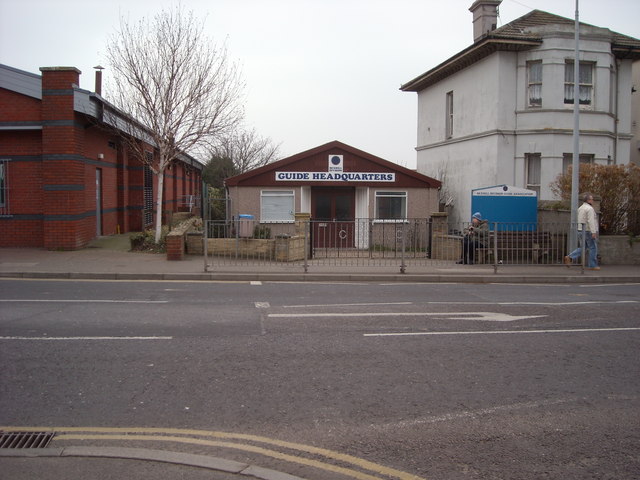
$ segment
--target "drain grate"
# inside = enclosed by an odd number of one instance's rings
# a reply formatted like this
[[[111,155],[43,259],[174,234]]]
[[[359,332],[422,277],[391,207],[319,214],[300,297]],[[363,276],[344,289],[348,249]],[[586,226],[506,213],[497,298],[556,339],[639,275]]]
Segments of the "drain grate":
[[[55,434],[51,432],[0,432],[0,449],[27,449],[46,448],[51,440],[52,440]]]

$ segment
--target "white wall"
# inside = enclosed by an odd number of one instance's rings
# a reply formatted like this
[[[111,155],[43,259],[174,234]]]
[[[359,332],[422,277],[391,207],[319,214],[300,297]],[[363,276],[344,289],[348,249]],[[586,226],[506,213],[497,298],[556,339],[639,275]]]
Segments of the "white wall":
[[[633,62],[632,73],[632,83],[636,91],[636,92],[632,94],[631,107],[631,133],[633,136],[630,143],[631,157],[631,161],[640,166],[640,60]]]
[[[573,152],[573,105],[564,105],[564,76],[566,60],[574,57],[573,27],[556,25],[536,28],[543,37],[543,46],[528,51],[518,52],[497,52],[418,93],[417,170],[443,181],[443,191],[450,193],[453,203],[450,213],[452,221],[469,221],[471,189],[504,184],[525,188],[525,153],[541,153],[541,200],[553,199],[550,185],[562,171],[563,154]],[[586,27],[581,30],[580,60],[594,63],[594,89],[591,106],[581,108],[580,118],[580,153],[593,155],[596,163],[628,163],[631,152],[631,60],[617,61],[611,53],[610,33],[606,28]],[[528,108],[527,61],[541,60],[543,64],[543,95],[541,108]],[[454,125],[452,138],[445,139],[446,113],[446,94],[452,90],[454,98]]]

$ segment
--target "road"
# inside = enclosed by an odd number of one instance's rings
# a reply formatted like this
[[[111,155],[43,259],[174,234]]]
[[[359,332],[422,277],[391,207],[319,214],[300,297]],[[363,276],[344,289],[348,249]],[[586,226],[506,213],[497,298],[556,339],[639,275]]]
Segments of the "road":
[[[640,477],[640,285],[534,285],[146,282],[0,280],[0,426],[56,427],[61,433],[53,443],[150,446],[245,461],[310,479],[389,478],[462,479],[600,478],[633,479]]]

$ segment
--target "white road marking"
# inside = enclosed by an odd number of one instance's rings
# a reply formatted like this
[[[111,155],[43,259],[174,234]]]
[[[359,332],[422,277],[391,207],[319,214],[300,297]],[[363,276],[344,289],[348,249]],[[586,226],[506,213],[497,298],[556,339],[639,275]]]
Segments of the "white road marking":
[[[360,303],[338,304],[319,304],[297,305],[284,305],[283,308],[306,308],[329,307],[333,307],[356,306],[370,306],[393,305],[412,305],[414,302],[395,302],[373,303]]]
[[[260,281],[252,281],[251,280],[250,285],[255,286],[261,286],[262,284],[262,282]]]
[[[571,398],[569,399],[561,399],[536,401],[502,405],[476,410],[468,410],[460,412],[448,413],[442,415],[425,417],[379,425],[376,429],[399,428],[405,428],[419,425],[450,421],[469,418],[475,418],[503,412],[509,412],[524,409],[537,409],[542,407],[559,405],[582,400],[578,398]]]
[[[60,341],[93,340],[103,341],[124,340],[172,340],[173,336],[156,336],[142,337],[138,336],[126,337],[104,336],[93,336],[65,337],[35,337],[13,336],[1,336],[0,340],[20,340],[43,341]]]
[[[529,334],[552,333],[585,333],[608,332],[635,331],[640,331],[640,327],[630,327],[626,328],[611,328],[575,329],[556,329],[534,330],[513,330],[491,331],[466,331],[444,332],[411,332],[389,333],[382,333],[362,334],[366,337],[404,336],[434,336],[457,335],[482,335],[505,334]]]
[[[107,300],[85,299],[0,299],[0,302],[7,303],[57,303],[123,303],[127,304],[131,303],[152,304],[165,304],[170,302],[166,300],[160,300],[156,301],[150,300]]]
[[[563,302],[481,302],[477,301],[463,302],[443,302],[445,301],[420,302],[424,304],[459,305],[491,305],[514,306],[525,306],[529,305],[536,306],[564,306],[587,305],[616,304],[635,304],[640,303],[639,301],[629,300],[621,300],[619,301],[585,301]]]
[[[263,309],[267,309],[270,308],[270,303],[268,302],[255,302],[255,308]]]
[[[289,314],[268,314],[272,318],[301,318],[324,317],[360,317],[367,316],[376,317],[389,316],[394,317],[407,316],[411,316],[415,317],[420,316],[437,317],[459,320],[466,320],[489,321],[502,322],[544,317],[548,315],[537,315],[515,316],[507,314],[495,312],[358,312],[354,313],[311,313]]]

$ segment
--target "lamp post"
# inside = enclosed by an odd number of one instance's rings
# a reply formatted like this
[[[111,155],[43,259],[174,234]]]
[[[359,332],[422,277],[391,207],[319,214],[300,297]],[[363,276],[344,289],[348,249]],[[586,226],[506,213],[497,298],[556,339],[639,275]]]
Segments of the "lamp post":
[[[571,188],[571,221],[569,237],[569,251],[573,250],[577,245],[577,230],[576,232],[579,186],[579,139],[580,135],[579,128],[579,68],[580,64],[579,59],[579,0],[575,1],[575,50],[574,69],[573,118],[574,122],[573,131],[572,179]]]

